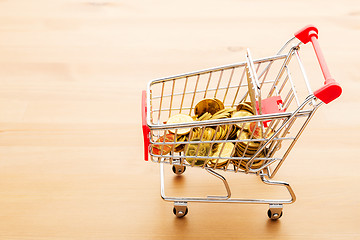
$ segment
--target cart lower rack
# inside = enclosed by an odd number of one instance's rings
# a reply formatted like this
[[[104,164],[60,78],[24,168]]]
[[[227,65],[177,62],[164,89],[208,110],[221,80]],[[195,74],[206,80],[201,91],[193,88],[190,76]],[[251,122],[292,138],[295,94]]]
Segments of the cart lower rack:
[[[144,140],[144,158],[160,164],[161,196],[166,201],[174,202],[174,214],[178,217],[183,217],[188,213],[187,202],[197,202],[248,203],[269,204],[268,216],[272,219],[281,218],[283,205],[293,203],[296,198],[291,186],[287,182],[271,180],[276,174],[318,108],[324,103],[329,103],[341,95],[342,90],[338,83],[331,77],[317,40],[319,31],[312,24],[297,32],[280,50],[276,55],[260,59],[253,60],[248,49],[245,62],[222,66],[154,80],[149,83],[142,96],[142,113]],[[164,172],[163,164],[171,164],[174,174],[182,174],[187,167],[201,168],[222,181],[227,192],[226,196],[190,197],[170,197],[165,195]],[[222,171],[258,175],[264,184],[283,186],[290,195],[288,199],[241,199],[232,197],[228,181],[219,173]],[[325,80],[324,86],[313,92],[299,54],[300,44],[312,43]]]

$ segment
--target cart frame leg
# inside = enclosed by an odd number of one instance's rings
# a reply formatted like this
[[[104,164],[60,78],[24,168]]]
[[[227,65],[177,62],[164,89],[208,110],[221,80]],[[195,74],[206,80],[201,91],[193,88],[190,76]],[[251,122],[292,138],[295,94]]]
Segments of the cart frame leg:
[[[274,181],[269,179],[268,175],[263,172],[259,174],[260,178],[265,184],[279,186],[284,186],[288,191],[290,195],[290,199],[249,199],[231,198],[230,188],[226,180],[223,176],[216,172],[211,170],[212,169],[207,169],[209,173],[221,179],[224,184],[228,194],[227,196],[219,196],[197,197],[172,197],[166,196],[165,192],[164,169],[164,163],[160,162],[160,176],[161,194],[161,198],[166,201],[173,202],[203,202],[226,203],[238,203],[261,204],[290,204],[295,202],[296,198],[295,194],[291,187],[289,183],[282,181]]]

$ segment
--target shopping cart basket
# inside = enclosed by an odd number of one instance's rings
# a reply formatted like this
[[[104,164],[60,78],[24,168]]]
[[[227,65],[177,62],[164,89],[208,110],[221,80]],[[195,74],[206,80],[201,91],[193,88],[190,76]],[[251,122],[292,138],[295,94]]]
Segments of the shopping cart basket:
[[[283,204],[293,203],[296,198],[291,186],[285,182],[272,180],[318,108],[324,103],[329,103],[341,95],[342,89],[330,74],[318,43],[318,31],[316,27],[309,25],[297,32],[274,56],[253,60],[248,49],[245,62],[222,66],[154,80],[150,81],[142,96],[142,112],[145,161],[149,158],[154,162],[160,163],[161,197],[166,201],[174,202],[174,214],[178,217],[184,217],[188,211],[187,202],[247,203],[269,204],[268,216],[272,219],[277,219],[282,216]],[[209,197],[170,197],[165,195],[163,164],[171,164],[174,173],[182,174],[188,166],[201,168],[223,181],[227,192],[227,196]],[[290,194],[290,199],[241,199],[232,197],[228,181],[219,173],[223,171],[258,175],[264,184],[284,186]],[[300,44],[312,43],[325,80],[324,86],[313,92],[299,54]],[[212,99],[222,105],[220,114],[214,113],[218,118],[204,118],[205,114],[200,116],[196,104],[205,99]],[[188,115],[188,121],[173,122],[168,120],[175,115]],[[243,115],[233,114],[246,105],[252,113]]]

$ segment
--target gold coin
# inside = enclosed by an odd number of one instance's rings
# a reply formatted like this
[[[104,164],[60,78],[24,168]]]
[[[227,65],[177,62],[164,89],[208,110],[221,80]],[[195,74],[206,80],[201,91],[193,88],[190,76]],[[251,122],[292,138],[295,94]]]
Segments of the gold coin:
[[[170,133],[169,133],[162,136],[155,142],[162,143],[167,142],[172,144],[161,145],[157,144],[153,144],[152,149],[153,154],[158,155],[167,155],[171,150],[174,143],[174,134]]]
[[[258,142],[254,141],[243,141],[241,142],[237,142],[241,145],[246,147],[247,146],[249,148],[259,148],[257,147],[261,144]],[[238,139],[243,140],[249,139],[250,140],[250,136],[248,132],[244,131],[238,131]]]
[[[213,115],[208,112],[206,112],[203,114],[198,118],[197,117],[197,121],[202,121],[211,119],[212,116]]]
[[[184,150],[185,144],[179,144],[179,143],[175,145],[174,152],[182,152]],[[188,137],[187,139],[187,135],[181,135],[177,137],[177,142],[182,142],[187,141]]]
[[[214,98],[215,101],[219,104],[220,108],[220,109],[224,109],[224,105],[222,101],[218,99]]]
[[[239,111],[244,110],[249,112],[255,114],[255,112],[251,105],[251,103],[247,102],[243,102],[245,103],[239,103],[241,104],[237,105],[236,110]]]
[[[246,104],[251,108],[248,109],[252,111],[251,112],[255,115],[257,114],[257,109],[254,109],[251,102],[243,102]]]
[[[234,125],[220,125],[216,127],[214,128],[217,129],[216,133],[215,140],[222,140],[227,139],[225,138],[232,139],[236,134],[237,129],[236,127],[232,127],[230,132],[229,133],[230,127]],[[219,119],[230,118],[232,114],[235,110],[234,108],[227,108],[222,110],[221,110],[216,113],[213,115],[212,116],[210,120]]]
[[[247,156],[245,157],[250,156],[251,156],[256,153],[256,152],[258,148],[251,148],[244,146],[239,143],[236,144],[236,149],[239,156],[242,157],[242,155]]]
[[[201,128],[193,128],[189,135],[190,139],[190,140],[195,139],[200,139],[201,135]]]
[[[213,115],[214,114],[220,110],[224,109],[224,105],[219,103],[220,100],[210,99],[204,99],[197,103],[194,109],[195,115],[197,115],[201,117],[202,115],[203,114],[207,112]]]
[[[215,134],[215,130],[212,128],[206,127],[208,128],[205,128],[203,136],[203,141],[209,141],[213,140]]]
[[[231,125],[227,124],[229,125],[220,125],[218,128],[218,130],[215,137],[215,140],[233,140],[236,138],[238,129],[236,125]]]
[[[197,166],[201,166],[205,164],[207,160],[208,159],[200,158],[196,158],[199,156],[209,156],[211,153],[211,144],[209,143],[204,143],[198,142],[200,143],[192,143],[187,145],[185,155],[185,159],[189,164],[193,164]],[[200,139],[193,139],[193,141],[200,141]]]
[[[170,124],[183,123],[192,122],[194,121],[192,117],[188,115],[184,114],[177,114],[172,116],[171,116],[168,120],[166,124]],[[192,128],[178,128],[177,130],[177,134],[180,135],[184,135],[189,133],[191,129]],[[170,129],[169,132],[174,133],[175,133],[175,129]]]
[[[215,132],[215,130],[209,127],[204,128],[206,129],[202,128],[194,128],[190,135],[190,140],[193,141],[195,139],[201,139],[203,141],[211,141],[213,139]]]
[[[245,142],[247,141],[243,142],[237,142],[235,145],[235,152],[234,156],[239,157],[253,157],[254,155],[258,150],[260,146],[260,142],[251,141]],[[245,170],[246,165],[249,160],[244,159],[242,160],[233,160],[233,164],[237,166],[239,165],[239,161],[241,161],[240,166],[241,169]],[[242,131],[241,134],[239,130],[238,134],[239,139],[244,140],[249,139],[250,135],[250,133]],[[264,161],[265,160],[260,160],[256,159],[252,164],[253,169],[261,167]],[[261,157],[261,158],[265,157],[266,152],[267,152],[265,148],[264,150],[257,155],[257,158]]]
[[[255,122],[251,122],[249,128],[250,136],[252,133],[253,137],[253,138],[260,139],[264,138],[263,137],[263,134],[266,134],[266,138],[270,138],[274,133],[274,130],[270,128],[264,128],[262,131],[261,126],[260,126]]]
[[[238,129],[237,125],[225,125],[228,127],[228,131],[230,131],[230,133],[228,139],[234,140],[237,136],[237,133],[239,129]]]
[[[263,165],[264,161],[262,160],[255,160],[249,168],[253,169],[254,170],[261,167]],[[246,163],[247,165],[248,161],[242,161],[240,165],[240,169],[245,170],[246,170]]]
[[[259,168],[263,165],[265,161],[264,160],[256,159],[259,158],[263,158],[265,157],[264,153],[260,153],[254,160],[251,166],[248,166],[253,169]],[[249,161],[250,160],[245,160],[241,162],[241,166],[245,167],[244,168],[245,170],[246,165]]]
[[[224,140],[226,137],[227,133],[226,128],[225,130],[223,126],[219,126],[218,128],[215,136],[215,140]]]
[[[250,168],[254,170],[258,168],[262,167],[265,162],[264,160],[256,159],[259,158],[263,158],[266,156],[262,153],[260,153],[255,159],[250,167]],[[245,170],[246,170],[246,164],[250,161],[247,159],[242,159],[244,160],[232,160],[233,165],[237,167],[240,167],[240,169]],[[245,156],[248,157],[252,157],[253,155],[251,156]],[[240,161],[240,165],[239,166],[239,161]]]
[[[245,110],[241,110],[239,111],[233,112],[232,117],[232,118],[239,117],[243,117],[251,116],[255,115],[250,112]]]
[[[219,110],[219,111],[212,115],[211,119],[218,119],[229,118],[233,115],[231,114],[236,111],[234,108],[227,108],[225,109]]]
[[[219,157],[230,158],[234,148],[234,144],[230,142],[225,142],[227,143],[223,143],[219,144],[216,148],[216,151],[212,153],[212,156],[215,157]],[[210,159],[209,164],[209,166],[214,167],[217,161],[217,168],[219,168],[225,165],[226,165],[229,160],[230,159]],[[221,151],[221,155],[220,153]]]
[[[239,111],[233,112],[232,117],[232,118],[245,117],[252,116],[254,115],[250,112],[245,110],[241,110]],[[240,127],[238,128],[243,128],[244,130],[248,130],[250,126],[250,123],[248,122],[244,122],[246,123],[236,123],[236,126]]]
[[[244,153],[243,150],[239,150],[239,149],[236,145],[235,150],[234,157],[252,157],[255,153],[256,152],[250,153]],[[244,159],[243,161],[245,161]]]

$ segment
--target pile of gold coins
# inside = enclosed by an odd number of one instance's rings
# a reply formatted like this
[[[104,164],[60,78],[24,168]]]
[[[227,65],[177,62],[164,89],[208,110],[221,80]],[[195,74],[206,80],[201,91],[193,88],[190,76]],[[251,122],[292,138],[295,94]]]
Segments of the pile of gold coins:
[[[152,146],[152,153],[156,155],[166,155],[172,152],[182,153],[185,159],[189,164],[197,166],[205,166],[215,168],[227,168],[230,163],[236,167],[244,170],[249,158],[253,156],[258,150],[261,145],[260,139],[268,138],[275,132],[271,129],[261,127],[259,122],[244,122],[232,124],[216,125],[207,127],[203,126],[202,127],[184,128],[169,129],[164,136],[159,137],[156,142],[161,143],[170,143],[168,144],[158,144],[154,143]],[[250,102],[243,102],[237,105],[236,108],[225,108],[223,103],[217,99],[204,99],[197,103],[194,109],[194,115],[192,116],[183,113],[173,115],[167,120],[166,124],[188,123],[189,122],[244,117],[251,116],[256,113]],[[251,168],[259,168],[264,164],[264,160],[255,160],[252,164]],[[264,150],[257,155],[256,158],[265,158],[267,153],[266,147]],[[243,158],[241,160],[235,157]]]

